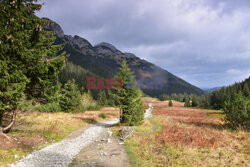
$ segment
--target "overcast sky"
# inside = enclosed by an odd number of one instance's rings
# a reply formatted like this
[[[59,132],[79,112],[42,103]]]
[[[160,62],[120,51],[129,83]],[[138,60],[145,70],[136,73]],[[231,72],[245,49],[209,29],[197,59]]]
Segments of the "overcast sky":
[[[250,0],[47,0],[42,10],[38,15],[42,17],[47,17],[55,21],[60,24],[66,34],[71,35],[78,35],[88,40],[94,45],[104,41],[112,44],[122,51],[134,53],[137,56],[153,63],[161,67],[191,83],[199,87],[204,88],[214,87],[228,85],[246,79],[250,74]]]

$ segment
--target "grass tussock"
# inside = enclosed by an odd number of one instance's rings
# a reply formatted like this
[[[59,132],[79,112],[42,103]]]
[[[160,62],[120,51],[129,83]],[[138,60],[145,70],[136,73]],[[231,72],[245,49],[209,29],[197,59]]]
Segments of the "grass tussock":
[[[153,126],[149,120],[145,120],[144,123],[136,128],[135,132],[141,134],[148,132],[153,128]]]

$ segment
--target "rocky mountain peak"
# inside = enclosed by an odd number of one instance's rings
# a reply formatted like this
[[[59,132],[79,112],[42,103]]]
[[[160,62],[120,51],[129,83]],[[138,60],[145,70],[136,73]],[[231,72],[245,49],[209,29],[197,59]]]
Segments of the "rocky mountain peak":
[[[44,28],[50,31],[54,31],[58,37],[62,38],[63,36],[64,38],[64,32],[60,25],[53,21],[47,18],[44,18],[42,19],[47,20],[51,23],[49,25]]]
[[[72,46],[77,50],[84,54],[88,54],[92,55],[94,54],[93,47],[90,42],[85,39],[80,37],[76,35],[73,37],[70,35],[65,35],[64,38],[64,40]]]
[[[95,44],[95,48],[98,50],[109,50],[114,53],[118,53],[117,52],[121,53],[116,47],[111,44],[104,42],[101,43],[96,45]]]
[[[73,42],[76,46],[77,44],[80,49],[88,47],[88,48],[92,48],[93,47],[90,43],[90,42],[85,39],[80,37],[76,35],[75,35],[73,39]]]
[[[124,56],[127,58],[139,58],[134,55],[135,54],[129,53],[124,53]]]

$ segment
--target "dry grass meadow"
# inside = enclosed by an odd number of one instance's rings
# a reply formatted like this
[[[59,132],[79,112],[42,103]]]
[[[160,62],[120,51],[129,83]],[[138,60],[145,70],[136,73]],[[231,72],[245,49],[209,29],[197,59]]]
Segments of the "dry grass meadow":
[[[160,102],[162,101],[155,101],[150,103],[152,103],[154,107],[153,112],[155,116],[151,121],[157,123],[159,126],[158,130],[153,133],[143,135],[136,135],[126,140],[126,148],[131,160],[133,166],[151,167],[154,166],[188,166],[192,167],[199,166],[215,166],[213,167],[222,166],[241,166],[245,167],[249,166],[250,152],[250,147],[249,143],[250,139],[250,134],[242,131],[231,131],[223,127],[223,114],[221,111],[200,109],[196,108],[185,108],[183,103],[175,102],[173,107],[168,107],[168,101]],[[153,100],[148,99],[144,99],[146,105]],[[138,129],[142,130],[145,125],[141,125]],[[145,128],[149,128],[148,124]]]
[[[32,111],[23,112],[19,112],[15,126],[11,130],[8,134],[12,139],[10,142],[6,138],[0,137],[0,166],[5,166],[16,161],[20,159],[24,156],[32,152],[32,151],[40,149],[50,144],[61,140],[66,137],[71,133],[79,128],[86,127],[92,123],[104,120],[98,116],[101,112],[106,114],[106,119],[116,118],[119,114],[119,110],[114,108],[109,107],[105,107],[98,111],[87,111],[84,113],[43,113]]]

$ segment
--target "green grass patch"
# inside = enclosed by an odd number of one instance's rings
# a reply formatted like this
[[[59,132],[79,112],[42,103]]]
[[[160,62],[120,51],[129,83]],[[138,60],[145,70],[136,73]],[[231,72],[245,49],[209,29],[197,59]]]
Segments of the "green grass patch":
[[[129,158],[130,162],[130,163],[132,166],[133,167],[143,167],[141,160],[137,158],[137,155],[135,153],[134,148],[139,147],[138,144],[133,144],[128,141],[125,141],[125,149]]]
[[[98,116],[103,119],[106,119],[106,114],[104,113],[100,113]]]
[[[86,106],[86,110],[90,111],[99,110],[103,108],[103,106],[99,105],[91,105],[87,107]]]

